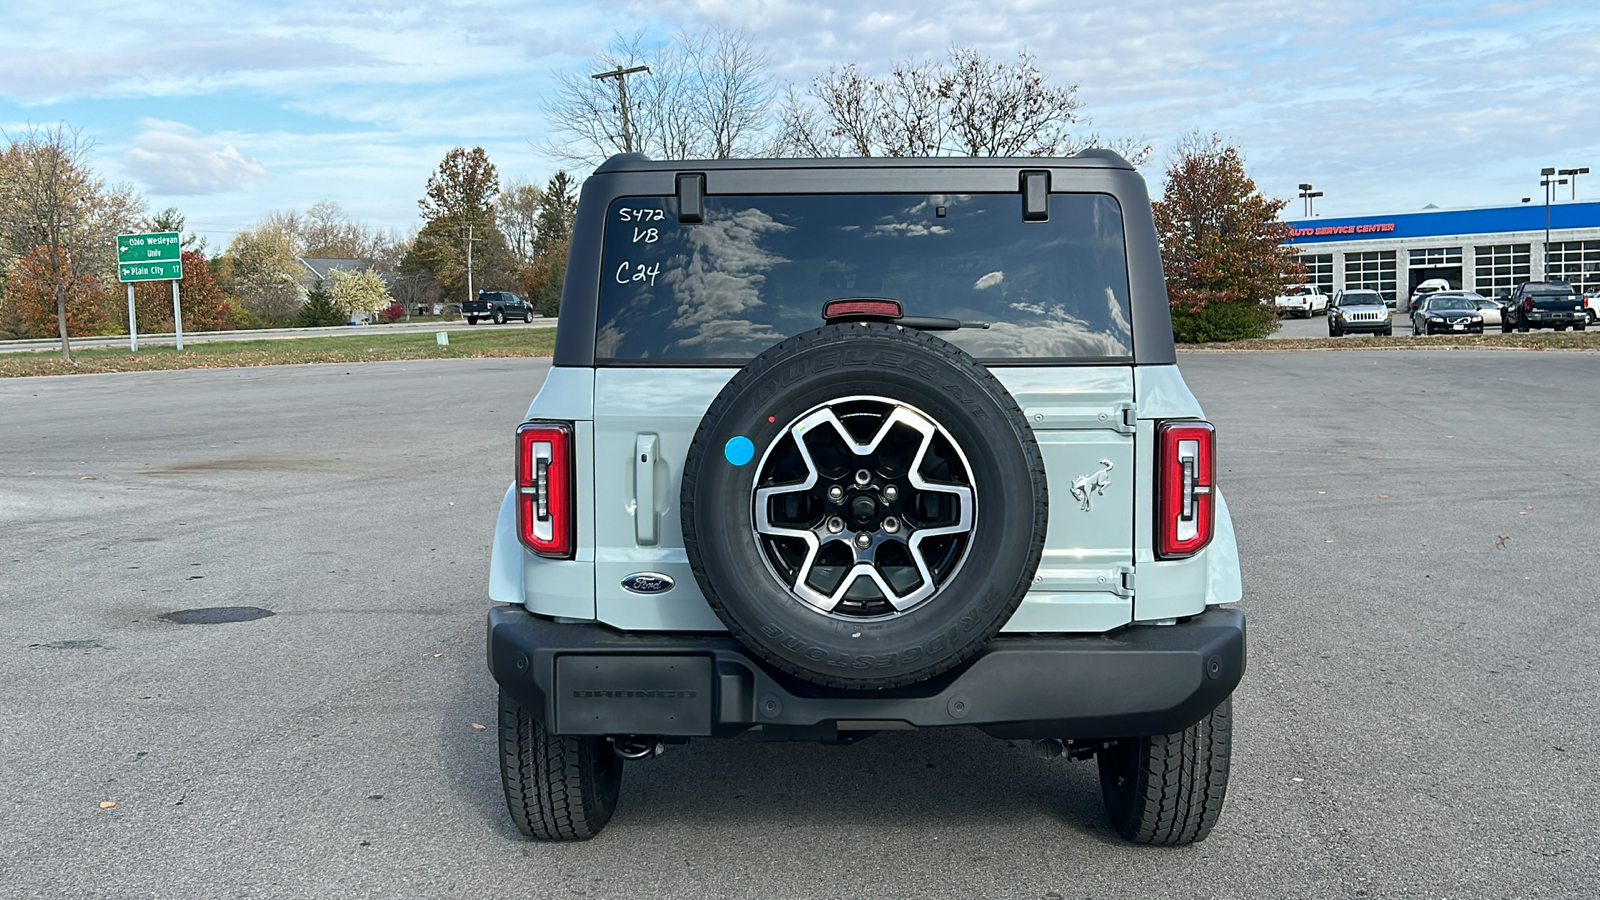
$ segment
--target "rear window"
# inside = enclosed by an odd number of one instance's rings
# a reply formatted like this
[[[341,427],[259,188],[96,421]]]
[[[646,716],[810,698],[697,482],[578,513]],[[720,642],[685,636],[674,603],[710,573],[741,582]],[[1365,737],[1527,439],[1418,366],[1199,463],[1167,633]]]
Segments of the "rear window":
[[[785,337],[820,326],[823,303],[833,299],[863,297],[897,299],[907,315],[945,317],[991,325],[939,334],[981,360],[993,362],[1126,359],[1133,356],[1122,214],[1116,199],[1104,194],[1051,194],[1049,222],[1023,222],[1020,193],[953,195],[859,195],[707,196],[702,224],[678,224],[674,197],[623,198],[612,204],[606,221],[597,326],[596,361],[672,361],[707,364],[742,364]]]

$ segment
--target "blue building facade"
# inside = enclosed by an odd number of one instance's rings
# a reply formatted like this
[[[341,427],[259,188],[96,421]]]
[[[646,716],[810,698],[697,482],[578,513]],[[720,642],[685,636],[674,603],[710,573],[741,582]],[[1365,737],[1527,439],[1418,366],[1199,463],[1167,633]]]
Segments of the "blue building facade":
[[[1556,277],[1570,282],[1586,293],[1600,294],[1600,201],[1569,201],[1553,203],[1452,210],[1429,210],[1388,215],[1288,220],[1297,259],[1306,266],[1307,281],[1318,285],[1328,294],[1347,289],[1376,289],[1392,302],[1407,296],[1424,280],[1441,277],[1454,287],[1475,290],[1486,296],[1508,293],[1517,283]]]

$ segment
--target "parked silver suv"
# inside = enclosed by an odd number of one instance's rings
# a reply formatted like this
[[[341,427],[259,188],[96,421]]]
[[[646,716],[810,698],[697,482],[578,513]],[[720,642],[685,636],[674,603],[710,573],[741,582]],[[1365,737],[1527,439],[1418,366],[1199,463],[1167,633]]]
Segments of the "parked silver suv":
[[[1215,433],[1177,370],[1158,245],[1144,182],[1127,162],[1105,150],[1064,159],[888,159],[683,162],[616,156],[585,183],[574,228],[552,368],[516,436],[515,474],[494,533],[488,663],[500,687],[500,764],[510,815],[524,833],[540,839],[588,839],[612,816],[624,767],[691,738],[722,738],[759,728],[768,738],[847,742],[882,729],[975,726],[996,737],[1030,741],[1042,755],[1098,759],[1103,800],[1115,828],[1130,840],[1173,845],[1204,839],[1219,816],[1230,770],[1231,695],[1245,668],[1245,632],[1239,568],[1231,521],[1217,481]]]
[[[1337,293],[1329,308],[1327,325],[1329,337],[1338,337],[1348,333],[1368,333],[1392,335],[1393,329],[1391,312],[1384,298],[1377,290],[1343,290]]]

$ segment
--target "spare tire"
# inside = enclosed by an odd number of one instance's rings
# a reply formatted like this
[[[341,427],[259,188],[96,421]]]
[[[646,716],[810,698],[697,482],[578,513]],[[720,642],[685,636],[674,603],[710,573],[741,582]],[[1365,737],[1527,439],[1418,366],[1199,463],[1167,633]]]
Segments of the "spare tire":
[[[848,689],[884,688],[920,682],[963,662],[1000,629],[1028,591],[1043,550],[1048,512],[1046,472],[1036,441],[1016,402],[993,375],[957,347],[931,335],[885,323],[853,322],[828,326],[787,339],[751,361],[721,391],[700,424],[687,455],[679,504],[687,558],[711,607],[737,638],[771,666],[809,681]]]

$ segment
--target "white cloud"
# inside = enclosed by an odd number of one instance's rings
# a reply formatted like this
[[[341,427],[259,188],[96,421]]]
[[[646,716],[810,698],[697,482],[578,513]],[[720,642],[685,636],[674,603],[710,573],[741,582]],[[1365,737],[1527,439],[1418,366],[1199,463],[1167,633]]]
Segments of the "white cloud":
[[[134,147],[123,156],[123,165],[153,193],[160,195],[203,195],[242,189],[255,180],[269,174],[265,167],[232,146],[219,147],[201,136],[198,131],[181,123],[151,119],[141,120],[143,130],[134,139]]]

